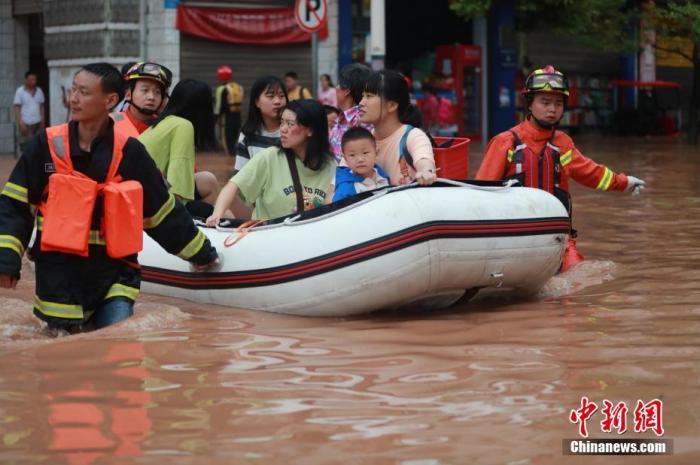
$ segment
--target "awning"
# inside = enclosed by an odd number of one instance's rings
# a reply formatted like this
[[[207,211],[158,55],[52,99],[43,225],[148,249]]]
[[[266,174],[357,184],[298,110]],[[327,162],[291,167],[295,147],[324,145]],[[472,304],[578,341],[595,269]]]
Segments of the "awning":
[[[295,21],[294,8],[213,8],[178,5],[176,26],[181,32],[217,41],[245,44],[258,44],[271,45],[310,42],[311,34],[300,29]],[[327,24],[318,33],[318,38],[322,40],[328,36]]]

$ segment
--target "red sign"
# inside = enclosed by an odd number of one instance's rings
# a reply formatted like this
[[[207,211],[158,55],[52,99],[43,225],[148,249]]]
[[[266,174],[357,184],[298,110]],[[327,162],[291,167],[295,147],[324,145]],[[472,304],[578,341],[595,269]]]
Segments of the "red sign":
[[[310,42],[311,34],[300,29],[296,22],[294,8],[237,8],[211,8],[180,5],[177,10],[176,28],[181,32],[217,41],[246,44],[260,44],[271,45]],[[319,39],[325,39],[328,34],[325,20],[319,31]]]
[[[328,10],[326,0],[296,0],[295,9],[295,19],[299,27],[303,30],[310,33],[318,31],[326,25],[327,10]]]
[[[663,419],[663,402],[657,398],[645,403],[638,399],[634,413],[634,433],[642,433],[651,430],[658,436],[664,436]],[[604,418],[600,423],[602,432],[610,433],[617,429],[617,434],[623,434],[627,429],[627,419],[628,407],[624,401],[619,402],[615,405],[607,399],[603,399],[604,407],[601,411]],[[579,435],[584,438],[588,438],[587,422],[598,409],[598,405],[584,396],[581,399],[581,408],[569,411],[569,422],[579,425]]]

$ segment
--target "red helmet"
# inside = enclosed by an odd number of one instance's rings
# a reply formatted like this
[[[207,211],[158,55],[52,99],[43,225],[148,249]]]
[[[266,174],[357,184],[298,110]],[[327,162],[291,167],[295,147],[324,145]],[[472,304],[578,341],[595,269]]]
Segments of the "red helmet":
[[[538,92],[548,92],[559,93],[567,97],[569,96],[569,86],[568,81],[562,72],[556,70],[553,66],[548,65],[543,68],[532,71],[526,80],[523,92],[526,95]]]
[[[217,72],[217,76],[220,81],[227,81],[231,79],[232,77],[232,70],[229,66],[225,65],[222,65],[218,67]]]

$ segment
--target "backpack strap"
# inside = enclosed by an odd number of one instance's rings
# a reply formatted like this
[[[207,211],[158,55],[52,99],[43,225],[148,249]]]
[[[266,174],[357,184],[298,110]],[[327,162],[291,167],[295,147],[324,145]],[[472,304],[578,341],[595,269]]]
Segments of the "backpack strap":
[[[406,125],[406,128],[400,140],[399,145],[399,161],[404,160],[410,165],[410,167],[415,169],[413,165],[413,159],[407,147],[407,141],[410,131],[414,129],[414,127],[410,125]]]
[[[522,174],[523,170],[524,158],[524,151],[527,146],[521,140],[517,134],[513,130],[509,130],[513,136],[514,140],[514,147],[512,151],[508,154],[508,158],[511,163],[515,164],[515,172],[516,176]]]
[[[295,191],[297,206],[297,213],[299,214],[304,211],[304,207],[303,192],[295,159],[296,157],[292,154],[287,154],[285,151],[285,156],[288,163],[293,184]]]
[[[561,162],[561,156],[560,149],[552,143],[558,131],[554,130],[551,137],[547,142],[546,147],[550,148],[552,152],[553,163],[554,173],[554,183],[556,188],[560,188],[561,180],[561,173],[562,169]]]

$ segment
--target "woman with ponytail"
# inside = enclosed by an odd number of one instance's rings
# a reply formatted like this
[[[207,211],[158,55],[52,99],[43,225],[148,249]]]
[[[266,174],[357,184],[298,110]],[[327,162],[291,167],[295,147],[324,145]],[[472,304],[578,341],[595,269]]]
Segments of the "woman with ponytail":
[[[360,105],[360,118],[363,123],[374,125],[374,133],[377,143],[378,158],[377,163],[389,176],[392,185],[404,184],[414,180],[421,185],[430,185],[436,181],[436,171],[433,150],[428,136],[419,127],[421,123],[421,116],[417,107],[410,104],[408,86],[404,76],[394,71],[384,70],[372,74],[367,82]]]

